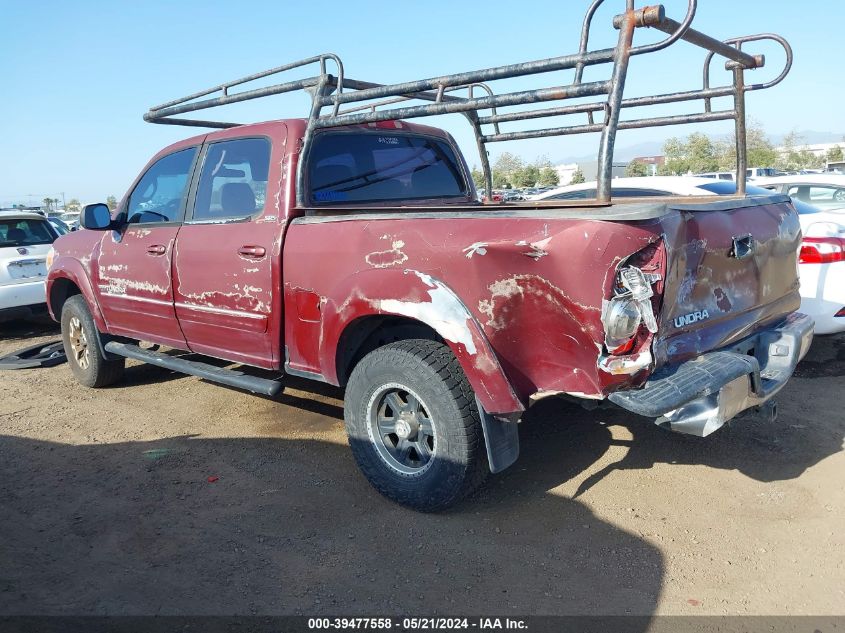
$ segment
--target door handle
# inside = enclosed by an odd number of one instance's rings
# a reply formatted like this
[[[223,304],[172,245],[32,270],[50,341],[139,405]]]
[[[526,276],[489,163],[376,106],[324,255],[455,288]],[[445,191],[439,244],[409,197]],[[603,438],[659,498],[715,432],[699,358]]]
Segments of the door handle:
[[[259,258],[263,257],[266,253],[266,249],[261,246],[243,245],[245,246],[240,247],[238,251],[239,254],[246,257]]]
[[[156,245],[151,245],[147,246],[147,253],[153,255],[162,255],[166,253],[166,246],[162,245]]]

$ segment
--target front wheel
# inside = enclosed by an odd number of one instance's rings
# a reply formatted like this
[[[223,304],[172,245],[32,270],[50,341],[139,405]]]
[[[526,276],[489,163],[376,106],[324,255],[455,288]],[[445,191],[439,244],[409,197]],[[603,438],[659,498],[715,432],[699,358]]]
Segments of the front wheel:
[[[401,504],[423,511],[441,510],[455,503],[478,487],[489,472],[479,416],[473,392],[457,360],[448,347],[437,341],[417,339],[393,343],[372,351],[358,363],[350,376],[345,395],[345,423],[353,454],[360,468],[371,484],[385,496]]]
[[[61,310],[61,329],[64,348],[71,370],[78,382],[88,387],[102,387],[112,384],[121,378],[125,364],[125,359],[110,360],[105,358],[98,343],[99,334],[84,297],[78,294],[68,298]]]

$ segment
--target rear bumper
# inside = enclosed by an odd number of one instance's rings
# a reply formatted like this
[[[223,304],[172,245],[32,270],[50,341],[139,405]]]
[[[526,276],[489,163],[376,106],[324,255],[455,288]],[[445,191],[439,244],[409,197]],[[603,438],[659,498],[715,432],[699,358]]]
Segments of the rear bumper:
[[[656,371],[641,389],[613,393],[609,397],[610,401],[634,413],[656,419],[656,423],[675,431],[702,436],[709,435],[742,411],[764,405],[786,384],[797,364],[809,349],[813,336],[813,321],[808,315],[793,313],[779,324],[744,340],[732,348],[707,353],[683,363],[665,366]]]
[[[45,282],[43,278],[36,281],[6,284],[0,285],[0,310],[10,308],[16,308],[38,304],[44,304],[46,300]]]

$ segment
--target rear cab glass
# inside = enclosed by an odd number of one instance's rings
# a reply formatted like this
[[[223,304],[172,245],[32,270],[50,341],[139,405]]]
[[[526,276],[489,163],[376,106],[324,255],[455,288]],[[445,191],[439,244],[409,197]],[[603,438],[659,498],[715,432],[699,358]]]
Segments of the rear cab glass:
[[[51,244],[56,238],[56,233],[46,220],[40,220],[32,218],[0,218],[0,247],[19,247]]]
[[[438,138],[418,134],[379,130],[375,132],[324,132],[316,135],[310,155],[308,170],[308,201],[313,205],[371,203],[433,199],[453,199],[459,202],[467,202],[472,196],[461,161],[449,143]]]

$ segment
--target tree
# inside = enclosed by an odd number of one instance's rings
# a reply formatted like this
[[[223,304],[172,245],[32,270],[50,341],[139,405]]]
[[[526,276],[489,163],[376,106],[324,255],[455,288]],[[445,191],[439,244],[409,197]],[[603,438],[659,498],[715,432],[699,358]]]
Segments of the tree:
[[[776,165],[779,169],[790,171],[794,171],[804,169],[817,169],[825,167],[825,157],[816,155],[808,149],[803,142],[803,137],[795,130],[793,130],[785,136],[779,159]]]
[[[760,125],[754,121],[750,121],[746,130],[746,146],[747,166],[752,167],[774,167],[779,159],[778,153]],[[730,140],[721,142],[716,145],[719,158],[719,169],[726,171],[736,171],[736,138],[735,133]]]
[[[493,165],[493,169],[497,170],[509,175],[523,167],[524,163],[520,157],[505,151],[496,160]]]
[[[511,180],[513,185],[518,188],[530,187],[535,186],[539,179],[539,168],[535,165],[527,165],[511,173]]]
[[[579,166],[573,173],[569,184],[579,184],[585,182],[585,178],[583,173]]]
[[[81,212],[81,204],[78,199],[73,198],[65,205],[65,210],[69,212]]]
[[[486,187],[483,171],[476,166],[473,166],[471,173],[471,177],[475,185],[476,189],[482,189]],[[117,206],[117,202],[113,195],[107,198],[107,204],[112,211]]]
[[[49,197],[45,197],[42,201],[45,207],[45,212],[49,212],[53,210],[53,199]]]
[[[835,162],[840,162],[845,160],[845,155],[843,155],[843,150],[840,145],[836,145],[828,150],[826,156],[826,160],[828,163]]]
[[[681,175],[689,173],[699,173],[717,171],[719,167],[717,148],[708,136],[701,133],[692,133],[687,138],[686,142],[674,137],[666,140],[663,149],[666,159],[663,173],[674,175]]]
[[[641,177],[648,176],[650,171],[648,165],[641,161],[633,160],[626,165],[625,175],[628,177]]]
[[[539,174],[538,185],[545,187],[555,186],[559,184],[559,176],[556,170],[550,166],[545,166],[540,169]]]
[[[109,195],[106,199],[106,203],[110,210],[116,209],[118,202],[115,196]],[[483,183],[483,174],[481,180]],[[473,174],[473,180],[475,177]]]
[[[502,189],[511,187],[508,177],[505,173],[499,170],[494,169],[492,173],[492,183],[494,189]]]

